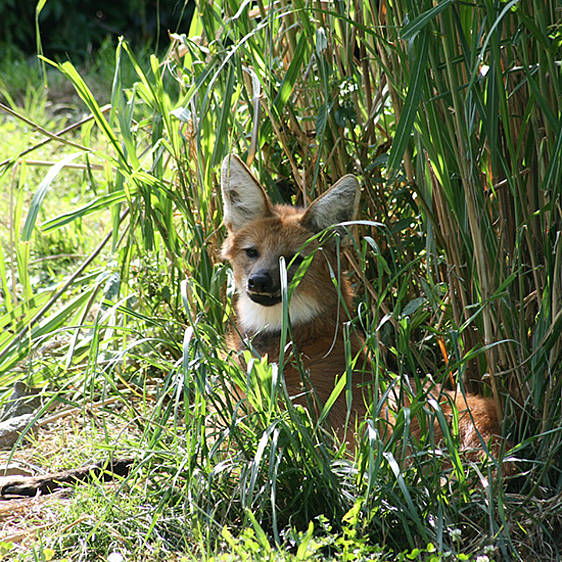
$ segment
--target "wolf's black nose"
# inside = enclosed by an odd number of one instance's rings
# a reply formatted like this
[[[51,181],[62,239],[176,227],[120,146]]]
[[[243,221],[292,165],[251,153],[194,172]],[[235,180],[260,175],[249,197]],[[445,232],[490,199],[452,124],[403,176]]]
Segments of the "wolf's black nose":
[[[273,291],[273,280],[271,276],[268,271],[259,271],[249,277],[248,282],[248,289],[255,292],[262,293],[269,293]]]

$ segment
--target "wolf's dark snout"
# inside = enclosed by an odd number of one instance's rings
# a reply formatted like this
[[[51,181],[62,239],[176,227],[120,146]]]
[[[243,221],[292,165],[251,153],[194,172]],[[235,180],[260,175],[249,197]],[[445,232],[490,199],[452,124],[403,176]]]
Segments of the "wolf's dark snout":
[[[279,277],[275,278],[269,270],[263,269],[252,274],[248,279],[247,284],[247,292],[250,299],[256,303],[266,307],[273,306],[281,302],[281,294]]]
[[[255,292],[262,293],[273,293],[276,289],[273,279],[268,271],[261,270],[251,275],[248,279],[248,289]]]

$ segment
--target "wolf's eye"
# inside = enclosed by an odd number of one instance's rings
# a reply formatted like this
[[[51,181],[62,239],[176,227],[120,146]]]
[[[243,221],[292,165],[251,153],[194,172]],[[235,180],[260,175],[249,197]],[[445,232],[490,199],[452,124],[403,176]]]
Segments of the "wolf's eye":
[[[245,249],[245,252],[248,258],[253,259],[257,258],[259,255],[259,253],[257,249],[253,247],[251,247]]]

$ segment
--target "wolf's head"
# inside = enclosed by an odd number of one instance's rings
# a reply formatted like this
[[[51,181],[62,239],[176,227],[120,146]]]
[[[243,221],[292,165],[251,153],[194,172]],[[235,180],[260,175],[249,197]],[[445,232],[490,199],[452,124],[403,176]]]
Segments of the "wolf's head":
[[[229,233],[223,247],[223,256],[232,263],[238,297],[238,313],[241,326],[245,331],[279,330],[282,322],[280,267],[280,256],[285,258],[289,283],[294,276],[303,260],[307,260],[304,277],[300,280],[291,298],[289,313],[292,325],[304,324],[337,307],[337,292],[331,279],[330,268],[334,271],[333,248],[330,242],[320,249],[317,241],[309,241],[312,236],[339,223],[354,220],[359,203],[360,189],[358,181],[353,175],[346,175],[305,209],[286,205],[273,205],[266,193],[242,161],[237,156],[228,156],[223,160],[221,181],[224,209],[224,221]]]

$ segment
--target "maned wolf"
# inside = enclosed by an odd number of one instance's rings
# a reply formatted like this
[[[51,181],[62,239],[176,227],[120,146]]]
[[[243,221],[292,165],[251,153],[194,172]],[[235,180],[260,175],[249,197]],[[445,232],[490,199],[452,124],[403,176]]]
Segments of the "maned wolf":
[[[346,372],[347,357],[362,357],[359,367],[352,375],[352,418],[361,421],[367,412],[371,366],[363,351],[363,342],[359,336],[351,334],[348,339],[349,348],[346,355],[343,325],[352,309],[352,293],[346,279],[338,275],[336,246],[333,240],[310,240],[314,235],[339,223],[354,220],[358,207],[361,189],[354,175],[346,175],[305,209],[286,205],[273,205],[266,193],[242,161],[236,155],[223,159],[221,182],[224,210],[224,221],[229,233],[223,247],[223,255],[232,265],[237,295],[237,330],[231,334],[229,343],[234,349],[241,350],[245,347],[244,340],[249,340],[255,352],[274,360],[278,357],[283,317],[280,271],[280,256],[285,258],[289,284],[303,260],[311,260],[305,273],[292,294],[289,305],[289,314],[292,331],[292,352],[298,354],[309,378],[305,382],[292,361],[284,366],[284,375],[289,395],[298,403],[323,405],[332,393],[336,378]],[[494,403],[491,399],[448,391],[441,396],[441,407],[446,415],[452,413],[448,402],[453,399],[459,412],[460,448],[482,450],[480,438],[486,443],[493,442],[492,451],[498,452],[501,426]],[[353,440],[352,431],[344,432],[347,409],[345,392],[342,392],[332,407],[329,417],[331,423],[342,438]],[[442,436],[437,422],[435,428],[436,441]],[[412,422],[413,433],[419,433],[418,422]],[[388,415],[388,425],[392,425],[393,417]]]

